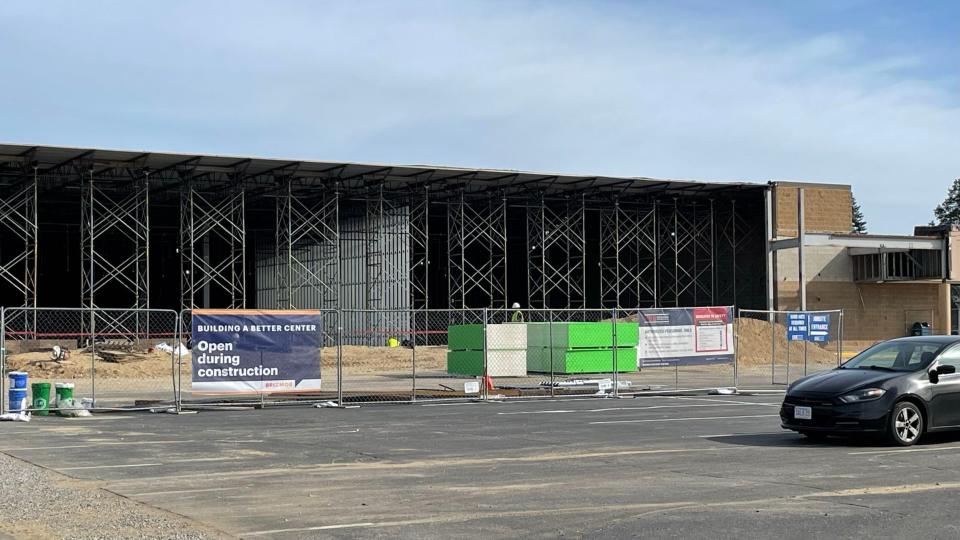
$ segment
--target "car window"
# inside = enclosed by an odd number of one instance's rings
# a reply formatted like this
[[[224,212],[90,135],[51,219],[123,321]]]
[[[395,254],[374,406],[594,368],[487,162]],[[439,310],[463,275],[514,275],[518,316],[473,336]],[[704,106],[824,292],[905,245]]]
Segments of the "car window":
[[[960,346],[953,346],[943,352],[938,358],[938,363],[941,365],[951,365],[957,368],[957,371],[960,372]]]
[[[885,369],[901,371],[912,371],[924,368],[931,363],[943,346],[940,342],[908,341],[894,341],[882,343],[868,349],[846,363],[842,367],[846,369]],[[960,362],[960,350],[957,350],[957,361]]]

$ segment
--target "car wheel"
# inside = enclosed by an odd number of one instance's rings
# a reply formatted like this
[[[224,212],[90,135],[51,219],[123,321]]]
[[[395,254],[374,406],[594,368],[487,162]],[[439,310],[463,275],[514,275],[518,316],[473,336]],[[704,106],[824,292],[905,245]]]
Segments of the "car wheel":
[[[923,417],[918,407],[914,404],[910,402],[899,402],[894,407],[890,416],[888,428],[888,438],[895,444],[901,446],[910,446],[916,443],[919,439],[923,432],[924,427],[923,422]]]

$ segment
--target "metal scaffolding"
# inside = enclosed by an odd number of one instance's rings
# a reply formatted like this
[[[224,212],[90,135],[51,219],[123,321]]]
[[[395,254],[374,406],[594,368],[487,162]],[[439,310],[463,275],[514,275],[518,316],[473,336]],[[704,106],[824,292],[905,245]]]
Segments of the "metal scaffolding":
[[[242,185],[228,185],[219,189],[202,190],[192,179],[187,181],[182,192],[180,210],[180,243],[182,307],[186,308],[211,307],[212,295],[217,294],[224,296],[225,301],[217,302],[226,308],[241,308],[245,307],[245,194]]]
[[[506,199],[493,196],[475,201],[465,200],[463,191],[447,205],[447,218],[448,230],[447,243],[449,266],[448,282],[449,286],[450,308],[486,307],[491,306],[496,307],[507,306],[507,258]]]
[[[0,277],[17,291],[18,296],[23,297],[23,306],[36,307],[37,277],[37,241],[38,233],[37,210],[37,172],[35,168],[32,175],[23,177],[23,181],[5,188],[0,194],[0,237],[16,239],[14,251],[9,251],[10,243],[0,257]]]
[[[674,217],[676,221],[676,234],[674,238],[678,262],[676,276],[677,280],[676,291],[678,305],[702,305],[715,303],[714,270],[714,225],[713,200],[705,204],[695,202],[678,207],[674,200]]]
[[[533,308],[578,309],[585,307],[586,221],[586,209],[583,197],[573,200],[547,201],[541,196],[536,204],[527,207],[527,244],[529,260],[527,271],[529,306]]]
[[[604,209],[601,213],[601,234],[600,239],[601,261],[601,291],[603,307],[656,307],[658,298],[657,282],[658,278],[657,249],[657,217],[656,206],[652,204],[640,205],[623,204],[617,199],[612,209]]]
[[[81,307],[86,308],[105,307],[143,309],[149,308],[149,231],[149,176],[141,171],[134,172],[132,179],[99,178],[91,171],[83,177],[81,204]],[[110,289],[109,299],[103,298],[105,289]]]
[[[427,309],[429,305],[430,259],[429,244],[430,197],[429,186],[425,186],[422,192],[411,193],[409,197],[409,222],[408,226],[410,262],[409,278],[410,298],[410,307],[415,310]]]
[[[277,309],[330,309],[339,306],[340,269],[339,186],[335,185],[332,190],[286,178],[276,200],[277,208],[276,239]]]

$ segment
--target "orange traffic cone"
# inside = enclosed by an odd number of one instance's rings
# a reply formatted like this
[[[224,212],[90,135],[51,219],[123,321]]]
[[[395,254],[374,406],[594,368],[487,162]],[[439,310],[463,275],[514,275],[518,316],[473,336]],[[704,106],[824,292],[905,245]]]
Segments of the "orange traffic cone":
[[[490,391],[496,390],[495,389],[492,378],[488,375],[487,374],[484,378],[485,385],[487,390]]]

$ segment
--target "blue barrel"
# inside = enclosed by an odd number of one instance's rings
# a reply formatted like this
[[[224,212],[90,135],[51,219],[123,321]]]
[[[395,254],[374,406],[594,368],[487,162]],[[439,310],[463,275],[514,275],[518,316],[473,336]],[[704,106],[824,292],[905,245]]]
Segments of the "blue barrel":
[[[28,393],[27,389],[12,389],[8,389],[9,407],[10,412],[20,412],[30,407],[27,399]]]
[[[14,371],[7,373],[10,380],[9,389],[27,390],[28,386],[28,373],[19,371]]]

